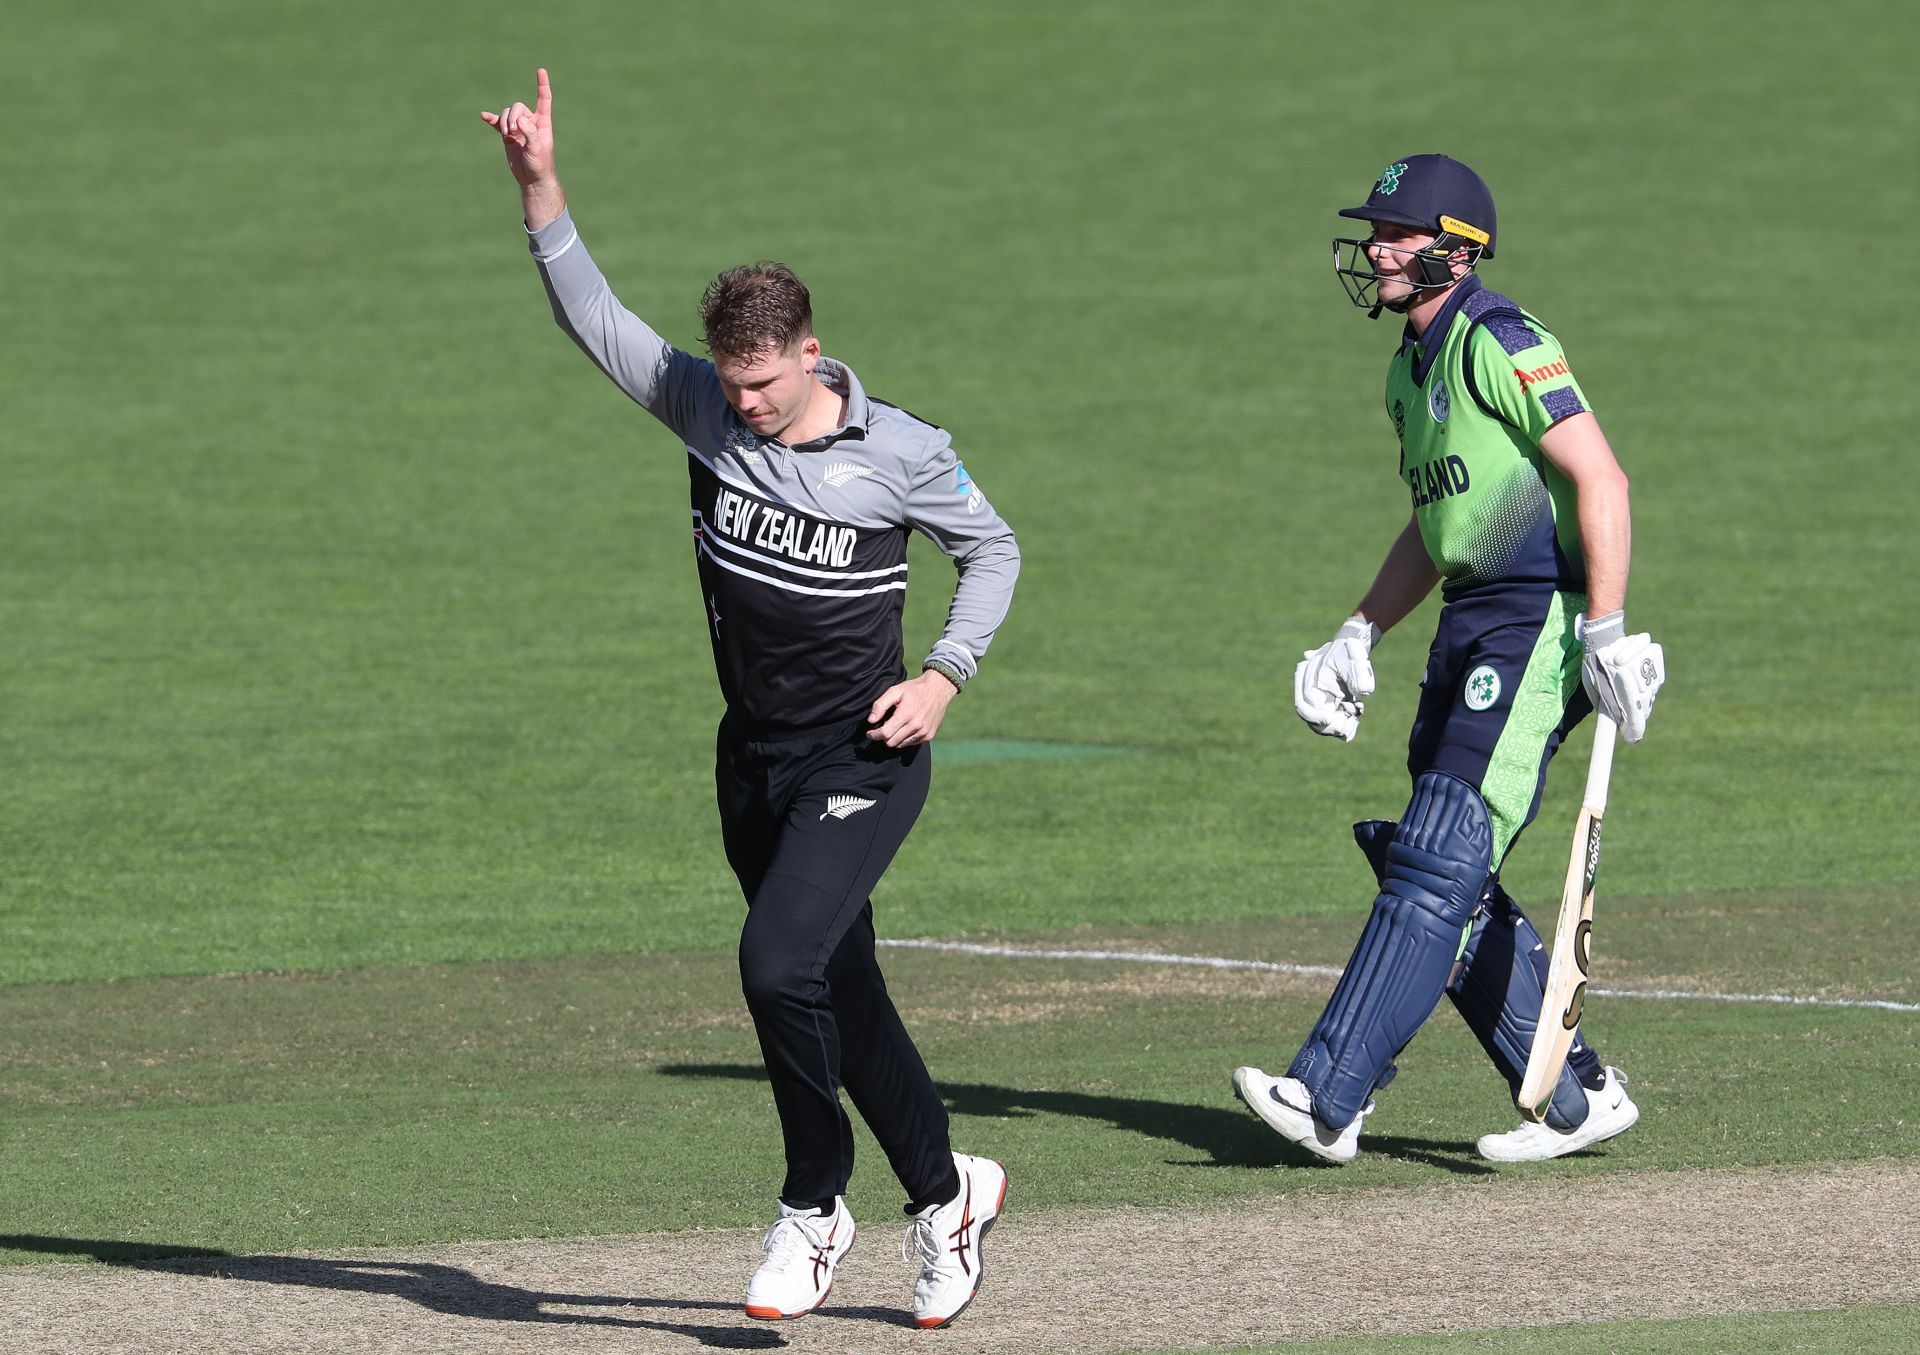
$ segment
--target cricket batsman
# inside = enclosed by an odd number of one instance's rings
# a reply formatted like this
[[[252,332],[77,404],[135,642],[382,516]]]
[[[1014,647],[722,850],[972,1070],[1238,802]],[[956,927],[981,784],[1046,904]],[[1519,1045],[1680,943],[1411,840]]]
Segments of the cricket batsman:
[[[1439,584],[1443,600],[1409,743],[1410,801],[1400,820],[1362,822],[1354,832],[1380,883],[1366,927],[1325,1009],[1283,1077],[1245,1066],[1233,1073],[1234,1091],[1277,1133],[1329,1162],[1351,1161],[1375,1094],[1394,1076],[1396,1059],[1446,993],[1515,1093],[1519,1091],[1542,1006],[1548,957],[1533,926],[1499,884],[1501,863],[1539,806],[1548,762],[1572,728],[1597,707],[1631,744],[1641,740],[1665,671],[1662,647],[1624,625],[1631,535],[1627,481],[1556,337],[1514,302],[1482,285],[1476,266],[1494,255],[1498,233],[1491,190],[1471,168],[1442,154],[1417,154],[1387,166],[1362,205],[1338,213],[1370,224],[1367,237],[1334,239],[1335,271],[1354,306],[1406,318],[1387,376],[1385,406],[1400,445],[1399,470],[1413,509],[1355,612],[1295,668],[1294,709],[1315,733],[1352,741],[1375,681],[1370,651]],[[1553,1158],[1624,1133],[1639,1117],[1620,1075],[1577,1034],[1543,1120],[1479,1139],[1480,1155],[1503,1163]]]
[[[951,1150],[947,1109],[889,995],[876,959],[871,892],[915,823],[929,792],[933,741],[949,704],[973,676],[1009,606],[1021,559],[1013,533],[962,466],[945,431],[867,393],[850,367],[822,354],[805,285],[784,265],[766,262],[727,269],[709,285],[700,308],[711,361],[674,348],[617,301],[576,226],[555,170],[551,81],[539,70],[536,102],[481,115],[497,132],[520,192],[529,246],[559,326],[621,391],[666,427],[684,449],[691,490],[691,535],[706,626],[726,708],[716,736],[716,789],[725,853],[748,904],[738,951],[742,989],[759,1041],[782,1131],[787,1170],[759,1266],[746,1286],[745,1313],[766,1320],[800,1317],[822,1304],[857,1230],[845,1200],[855,1149],[843,1088],[887,1156],[908,1200],[904,1256],[919,1267],[911,1304],[917,1327],[944,1327],[969,1304],[980,1286],[982,1238],[1003,1207],[1008,1175],[997,1161]],[[909,530],[925,535],[954,560],[959,575],[944,629],[913,677],[904,672],[902,628]]]

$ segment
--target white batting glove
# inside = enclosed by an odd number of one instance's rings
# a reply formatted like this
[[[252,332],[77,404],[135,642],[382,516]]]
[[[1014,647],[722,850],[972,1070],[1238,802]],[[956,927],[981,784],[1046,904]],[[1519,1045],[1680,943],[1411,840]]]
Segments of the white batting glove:
[[[1582,665],[1582,684],[1595,708],[1615,723],[1628,744],[1642,740],[1654,702],[1665,678],[1664,649],[1646,633],[1625,635],[1623,610],[1589,620],[1584,615],[1577,619],[1577,632],[1586,647]]]
[[[1356,737],[1365,699],[1375,691],[1375,677],[1369,653],[1382,634],[1380,628],[1355,614],[1342,623],[1333,640],[1315,650],[1305,652],[1294,673],[1294,704],[1297,715],[1317,733],[1351,742]]]

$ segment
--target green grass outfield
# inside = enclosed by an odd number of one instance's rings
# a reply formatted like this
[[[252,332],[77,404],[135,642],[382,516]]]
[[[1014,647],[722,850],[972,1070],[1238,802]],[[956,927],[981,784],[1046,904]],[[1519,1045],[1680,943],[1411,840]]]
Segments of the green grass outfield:
[[[220,976],[0,990],[0,1125],[0,1234],[245,1250],[406,1244],[467,1237],[571,1236],[762,1221],[781,1173],[778,1129],[727,952],[381,968],[326,975]],[[1002,1155],[1019,1172],[1022,1207],[1048,1209],[1402,1187],[1497,1174],[1473,1154],[1473,1139],[1515,1119],[1503,1085],[1450,1011],[1420,1036],[1352,1167],[1327,1170],[1287,1148],[1231,1098],[1227,1073],[1240,1062],[1282,1063],[1319,1010],[1328,981],[1231,977],[1214,984],[1153,967],[904,953],[888,957],[891,984],[955,1113],[954,1141]],[[1920,1155],[1920,1125],[1892,1089],[1920,1081],[1920,1014],[1596,998],[1587,1034],[1631,1075],[1646,1118],[1631,1136],[1554,1168],[1565,1174],[1773,1166]],[[881,1216],[899,1202],[882,1155],[866,1140],[850,1195]],[[1151,945],[1210,954],[1248,940],[1242,929],[1209,927],[1136,938]],[[1303,960],[1339,963],[1351,940],[1325,927],[1295,934]],[[0,1237],[15,1261],[61,1249]],[[1910,951],[1920,931],[1907,920],[1888,935]]]
[[[1565,1325],[1452,1335],[1357,1339],[1254,1347],[1228,1352],[1213,1348],[1217,1355],[1263,1355],[1284,1351],[1288,1355],[1445,1355],[1469,1351],[1481,1355],[1670,1355],[1674,1352],[1740,1352],[1744,1355],[1806,1355],[1810,1352],[1910,1352],[1920,1341],[1920,1313],[1911,1308],[1859,1308],[1731,1318],[1646,1321]],[[1195,1355],[1168,1351],[1153,1355]]]
[[[1666,644],[1671,678],[1647,742],[1617,760],[1598,931],[1600,982],[1916,1001],[1915,715],[1910,387],[1891,318],[1914,287],[1915,16],[1896,4],[1487,5],[1445,22],[1288,5],[708,5],[416,6],[184,4],[30,8],[0,21],[14,99],[0,509],[0,1234],[0,1262],[59,1255],[55,1241],[250,1250],[742,1223],[763,1215],[777,1147],[726,965],[741,906],[720,857],[708,768],[718,700],[687,548],[682,456],[552,328],[483,107],[530,95],[536,63],[553,70],[561,168],[581,227],[626,303],[685,345],[705,280],[743,258],[785,258],[812,284],[822,339],[874,392],[942,422],[1024,546],[1022,589],[983,674],[950,714],[931,805],[877,899],[882,934],[1022,941],[1130,938],[1192,951],[1338,964],[1367,898],[1345,823],[1400,808],[1403,748],[1433,604],[1387,641],[1360,742],[1313,740],[1290,714],[1289,669],[1352,605],[1406,512],[1378,387],[1395,331],[1350,311],[1328,271],[1328,238],[1388,157],[1442,148],[1482,170],[1499,198],[1502,253],[1484,275],[1556,328],[1635,485],[1633,621]],[[891,962],[962,1122],[1024,1157],[1029,1204],[1224,1198],[1274,1189],[1274,1147],[1221,1094],[1234,1062],[1283,1057],[1318,1007],[1311,984],[1284,993],[949,1021],[969,985],[996,984],[989,1011],[1079,970],[907,954]],[[1620,1001],[1595,1008],[1596,1036],[1646,1096],[1643,1128],[1569,1174],[1916,1155],[1912,1013]],[[1389,1148],[1348,1172],[1292,1171],[1288,1189],[1394,1189],[1479,1167],[1466,1146],[1505,1112],[1458,1022],[1442,1016],[1394,1086]],[[1563,765],[1508,883],[1547,922],[1580,778]],[[938,632],[951,571],[916,542],[908,651]],[[1121,753],[1034,758],[1035,744]],[[1789,1116],[1775,1089],[1820,1092]]]

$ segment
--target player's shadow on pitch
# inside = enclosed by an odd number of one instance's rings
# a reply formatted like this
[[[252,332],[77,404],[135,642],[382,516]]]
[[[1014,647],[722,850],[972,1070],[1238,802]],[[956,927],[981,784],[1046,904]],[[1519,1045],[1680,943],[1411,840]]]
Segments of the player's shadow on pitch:
[[[738,1312],[737,1303],[544,1292],[488,1282],[461,1268],[434,1263],[232,1254],[198,1247],[0,1234],[0,1247],[58,1255],[88,1255],[110,1264],[212,1278],[298,1286],[400,1298],[441,1314],[482,1320],[602,1326],[662,1331],[685,1336],[712,1347],[765,1349],[787,1345],[784,1337],[762,1328],[715,1326],[604,1314],[551,1311],[547,1308],[593,1307]]]
[[[1202,1160],[1167,1159],[1172,1166],[1257,1168],[1284,1165],[1333,1166],[1280,1138],[1237,1104],[1229,1107],[1073,1092],[1029,1090],[985,1084],[940,1083],[940,1090],[955,1113],[988,1118],[1025,1118],[1043,1113],[1103,1122],[1146,1137],[1177,1141],[1206,1155]],[[1419,1162],[1463,1175],[1485,1175],[1494,1169],[1470,1157],[1471,1146],[1388,1135],[1366,1137],[1367,1151]],[[728,1064],[671,1064],[657,1069],[662,1075],[763,1081],[766,1075],[760,1066]]]

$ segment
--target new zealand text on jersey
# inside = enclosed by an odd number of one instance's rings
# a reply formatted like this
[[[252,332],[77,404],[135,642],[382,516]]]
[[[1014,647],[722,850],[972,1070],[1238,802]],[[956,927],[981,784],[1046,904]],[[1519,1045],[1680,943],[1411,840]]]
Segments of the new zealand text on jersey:
[[[712,525],[725,535],[801,563],[811,562],[845,568],[852,560],[857,535],[855,527],[814,522],[721,488],[716,494]]]
[[[1427,462],[1407,472],[1406,477],[1411,489],[1412,505],[1417,508],[1444,498],[1463,493],[1469,488],[1470,480],[1465,462],[1459,455],[1450,455],[1444,458]]]

